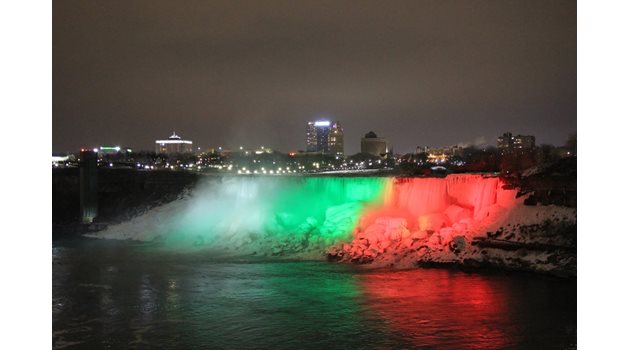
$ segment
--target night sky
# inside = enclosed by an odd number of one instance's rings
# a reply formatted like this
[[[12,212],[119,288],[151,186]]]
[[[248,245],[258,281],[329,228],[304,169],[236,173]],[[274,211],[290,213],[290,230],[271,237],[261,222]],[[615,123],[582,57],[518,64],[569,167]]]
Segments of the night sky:
[[[305,122],[321,118],[340,120],[345,132],[345,154],[358,153],[361,136],[371,130],[389,139],[396,153],[412,152],[416,146],[443,146],[460,143],[496,145],[496,136],[506,131],[535,135],[538,143],[561,145],[576,128],[576,1],[443,1],[207,1],[115,1],[55,0],[53,4],[53,152],[77,151],[81,146],[118,145],[153,151],[155,139],[166,138],[174,131],[203,149],[211,147],[268,146],[282,151],[305,150]]]

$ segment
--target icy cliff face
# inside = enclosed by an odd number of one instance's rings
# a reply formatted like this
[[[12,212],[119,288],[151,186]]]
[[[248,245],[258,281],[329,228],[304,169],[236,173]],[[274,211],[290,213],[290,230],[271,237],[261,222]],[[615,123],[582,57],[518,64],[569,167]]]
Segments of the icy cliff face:
[[[496,248],[498,243],[486,240],[501,240],[531,245],[567,245],[556,238],[566,234],[545,234],[574,227],[576,220],[575,209],[556,207],[527,207],[522,204],[523,198],[516,199],[516,190],[505,189],[499,178],[468,174],[450,175],[445,178],[313,177],[230,177],[210,179],[182,199],[166,204],[128,222],[110,227],[96,236],[105,238],[144,240],[160,240],[166,247],[200,248],[214,248],[239,254],[298,256],[322,258],[326,253],[330,259],[374,264],[378,266],[408,267],[420,262],[462,262],[476,259],[481,262],[491,259],[517,258]]]

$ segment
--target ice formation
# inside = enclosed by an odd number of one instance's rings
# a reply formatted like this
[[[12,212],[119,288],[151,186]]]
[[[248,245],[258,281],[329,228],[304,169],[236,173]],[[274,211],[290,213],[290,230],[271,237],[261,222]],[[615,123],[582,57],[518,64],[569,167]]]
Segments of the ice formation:
[[[168,247],[204,247],[245,254],[321,257],[325,255],[337,260],[370,263],[376,266],[410,266],[420,261],[443,262],[486,261],[493,259],[534,259],[533,263],[544,261],[545,256],[528,254],[525,258],[521,252],[500,252],[474,245],[476,240],[489,238],[488,233],[493,233],[495,238],[525,244],[563,245],[568,242],[557,241],[563,235],[545,234],[561,225],[576,225],[575,209],[560,207],[527,207],[512,189],[505,189],[499,178],[468,174],[434,178],[350,177],[234,177],[212,178],[182,199],[166,204],[128,222],[112,226],[95,236],[103,238],[128,239],[149,241],[158,240]],[[554,219],[554,225],[543,227]]]

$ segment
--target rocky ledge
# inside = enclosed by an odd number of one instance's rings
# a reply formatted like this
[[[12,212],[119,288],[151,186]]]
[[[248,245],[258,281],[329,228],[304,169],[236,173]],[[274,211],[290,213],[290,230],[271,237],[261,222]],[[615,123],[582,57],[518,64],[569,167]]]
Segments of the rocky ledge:
[[[472,219],[457,208],[451,208],[443,215],[434,214],[421,216],[417,223],[409,223],[409,219],[394,217],[379,217],[368,225],[360,225],[354,232],[354,239],[349,243],[338,244],[328,249],[327,254],[329,260],[362,264],[369,264],[374,267],[408,268],[418,266],[451,265],[465,267],[490,267],[550,274],[566,277],[577,276],[576,237],[577,228],[576,215],[576,208],[556,206],[527,206],[520,203],[510,209],[497,207],[490,210],[482,218]]]

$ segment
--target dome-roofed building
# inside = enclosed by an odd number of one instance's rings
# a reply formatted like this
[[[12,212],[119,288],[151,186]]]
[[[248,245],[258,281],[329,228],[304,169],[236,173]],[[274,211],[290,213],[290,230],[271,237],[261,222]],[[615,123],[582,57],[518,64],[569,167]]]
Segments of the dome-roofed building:
[[[385,138],[379,138],[375,132],[369,131],[361,140],[361,153],[365,153],[377,156],[384,157],[388,153],[388,149],[387,142]]]
[[[174,132],[168,139],[164,140],[156,140],[156,153],[172,154],[177,153],[193,153],[193,142],[188,140],[184,140]]]

